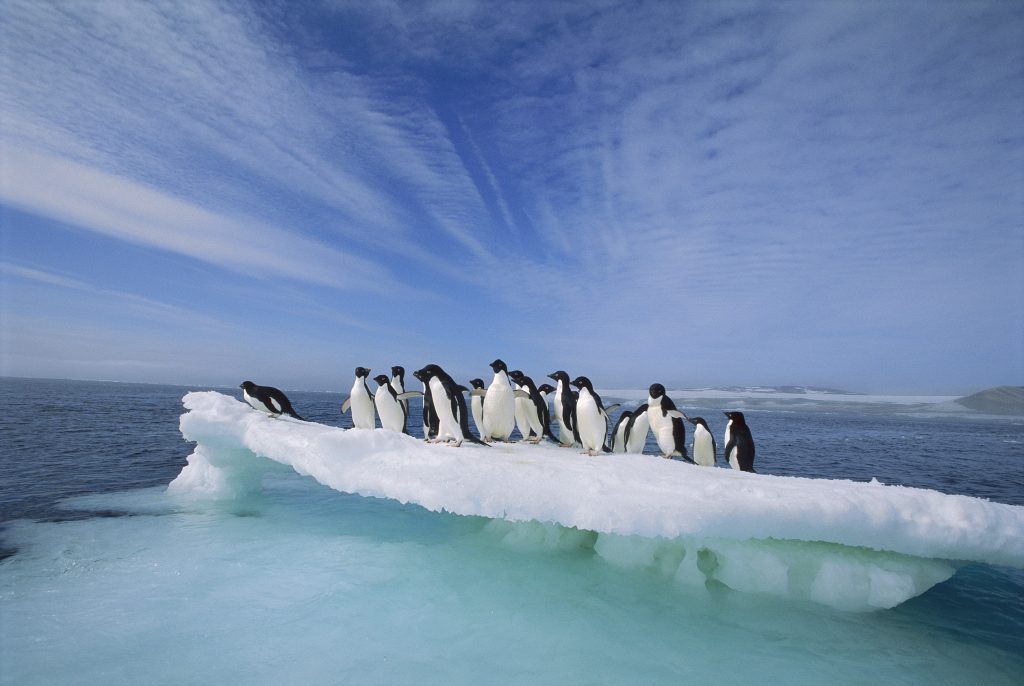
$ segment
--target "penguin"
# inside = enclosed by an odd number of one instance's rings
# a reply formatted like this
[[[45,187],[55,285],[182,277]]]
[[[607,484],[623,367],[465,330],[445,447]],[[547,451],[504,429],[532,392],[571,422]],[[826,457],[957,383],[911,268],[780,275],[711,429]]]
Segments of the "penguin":
[[[606,444],[609,420],[600,397],[593,389],[591,381],[587,377],[579,376],[571,383],[579,389],[579,398],[576,404],[575,433],[579,438],[585,454],[592,456],[598,455],[599,451],[610,452]]]
[[[501,359],[497,359],[489,365],[494,372],[494,377],[485,394],[483,406],[484,433],[483,440],[489,442],[492,438],[507,442],[515,427],[515,396],[507,375],[507,366]]]
[[[523,390],[519,380],[523,378],[522,370],[512,370],[509,374],[509,379],[512,383],[512,394],[515,395],[515,424],[523,440],[528,440],[534,436],[529,425],[529,420],[526,415],[527,411],[527,407],[530,403],[528,394],[524,397],[516,392]]]
[[[626,452],[639,454],[643,452],[649,431],[648,408],[648,404],[644,403],[637,407],[633,412],[632,418],[629,420],[625,429],[625,436]]]
[[[650,385],[647,412],[650,428],[664,457],[669,458],[679,456],[688,460],[688,453],[685,443],[685,430],[682,413],[678,411],[672,400],[666,395],[664,386],[658,383]]]
[[[545,383],[538,387],[538,391],[543,399],[547,402],[547,398],[551,393],[555,391],[555,388],[549,384]]]
[[[431,401],[439,423],[437,438],[433,439],[434,442],[451,439],[455,441],[455,446],[459,448],[464,440],[479,444],[483,443],[471,433],[468,426],[468,413],[462,392],[468,390],[456,384],[452,378],[437,364],[429,364],[413,374],[428,386],[431,394]]]
[[[391,367],[392,377],[390,383],[396,394],[400,394],[405,393],[404,383],[405,368],[397,365]],[[407,417],[408,415],[408,400],[401,401]]]
[[[564,447],[570,447],[575,444],[579,443],[579,437],[576,431],[575,422],[577,394],[571,388],[568,374],[564,371],[560,370],[547,375],[557,383],[553,401],[556,420],[558,426],[560,444]]]
[[[431,392],[427,383],[423,381],[422,429],[424,441],[431,441],[437,437],[439,428],[438,418],[433,406]]]
[[[725,432],[725,439],[724,456],[733,469],[750,472],[755,472],[753,466],[755,455],[755,448],[751,433],[746,423],[744,413],[737,411],[722,413],[730,419]]]
[[[380,385],[374,395],[374,404],[383,429],[403,433],[408,433],[406,427],[408,413],[406,408],[392,384],[390,379],[386,375],[380,374],[373,379]]]
[[[360,367],[355,367],[355,379],[349,396],[342,405],[340,413],[345,414],[351,408],[353,428],[375,428],[374,417],[374,396],[365,382],[371,369]]]
[[[633,411],[625,410],[620,415],[612,431],[612,440],[611,451],[614,453],[622,453],[626,452],[626,429],[630,421],[633,417]]]
[[[520,371],[515,380],[520,387],[516,397],[517,402],[521,401],[525,404],[524,413],[528,431],[531,437],[527,440],[538,443],[545,438],[557,442],[552,435],[550,427],[550,415],[546,401],[541,395],[532,378],[524,375]]]
[[[705,420],[701,417],[688,417],[684,416],[694,426],[693,435],[693,459],[696,464],[703,466],[715,466],[716,458],[716,445],[715,440]]]
[[[305,421],[294,410],[289,400],[282,391],[276,388],[267,386],[259,386],[248,380],[238,386],[243,390],[243,399],[254,409],[268,413],[273,417],[283,414]]]
[[[483,428],[483,401],[486,393],[483,380],[479,378],[475,378],[470,381],[471,389],[472,387],[470,402],[473,419],[478,433],[482,436],[484,435]]]

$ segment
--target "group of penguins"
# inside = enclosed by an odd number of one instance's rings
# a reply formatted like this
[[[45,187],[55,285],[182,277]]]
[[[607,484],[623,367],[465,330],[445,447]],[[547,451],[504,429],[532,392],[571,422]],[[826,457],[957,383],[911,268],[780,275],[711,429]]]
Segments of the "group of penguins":
[[[622,412],[609,436],[609,414],[620,405],[605,406],[588,377],[580,376],[571,381],[566,371],[556,371],[547,376],[557,383],[538,386],[520,370],[509,371],[501,358],[489,364],[495,375],[487,387],[480,378],[470,380],[471,389],[457,383],[439,366],[432,363],[412,373],[422,383],[423,391],[406,391],[404,367],[394,365],[391,378],[381,373],[373,379],[379,386],[374,394],[367,384],[371,369],[356,366],[352,391],[341,407],[342,415],[350,411],[353,427],[374,429],[376,412],[384,429],[407,434],[408,399],[423,396],[422,422],[424,439],[431,442],[453,442],[457,448],[464,441],[484,445],[493,441],[508,442],[516,426],[525,441],[533,443],[548,440],[564,447],[580,446],[588,456],[609,453],[642,453],[649,430],[653,433],[664,458],[677,458],[704,466],[715,466],[717,446],[706,421],[701,417],[689,417],[677,409],[660,383],[650,385],[648,401],[634,410]],[[725,432],[724,460],[734,469],[753,472],[755,446],[742,411],[723,412],[729,419]],[[284,414],[301,419],[281,390],[247,381],[241,384],[244,400],[255,409],[275,415]],[[684,420],[694,425],[693,456],[687,454]],[[557,439],[551,429],[551,418],[547,398],[553,396],[554,417],[558,432]],[[470,410],[480,436],[471,433],[467,419]],[[470,394],[470,407],[468,411],[464,394]]]

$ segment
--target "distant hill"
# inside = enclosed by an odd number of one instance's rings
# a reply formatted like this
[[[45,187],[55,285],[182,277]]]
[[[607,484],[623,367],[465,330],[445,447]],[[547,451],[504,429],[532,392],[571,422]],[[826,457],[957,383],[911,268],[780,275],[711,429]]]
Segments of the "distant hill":
[[[990,414],[1011,415],[1024,415],[1024,386],[1000,386],[985,390],[975,394],[956,399],[955,402],[967,408]]]

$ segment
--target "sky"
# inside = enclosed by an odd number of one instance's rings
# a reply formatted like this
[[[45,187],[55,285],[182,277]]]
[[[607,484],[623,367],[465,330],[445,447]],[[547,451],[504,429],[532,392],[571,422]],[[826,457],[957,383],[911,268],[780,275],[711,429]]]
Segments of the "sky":
[[[244,379],[288,389],[347,391],[354,367],[442,365],[457,378],[488,377],[495,356],[538,379],[557,369],[589,376],[598,388],[805,384],[870,392],[963,393],[1024,381],[1024,9],[1020,2],[420,2],[327,0],[309,3],[4,1],[0,12],[0,375],[234,386]]]

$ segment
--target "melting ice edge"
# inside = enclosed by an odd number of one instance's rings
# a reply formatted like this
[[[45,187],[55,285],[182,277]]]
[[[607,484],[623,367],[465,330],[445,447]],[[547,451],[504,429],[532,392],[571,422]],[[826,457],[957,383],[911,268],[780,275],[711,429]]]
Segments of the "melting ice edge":
[[[652,569],[684,585],[704,585],[710,580],[736,590],[817,602],[840,609],[862,611],[894,607],[952,576],[963,561],[1024,567],[1024,508],[922,489],[850,481],[773,476],[701,467],[645,455],[610,455],[591,459],[566,448],[515,444],[453,449],[387,431],[340,428],[263,415],[231,397],[215,392],[187,393],[180,425],[184,438],[198,443],[186,466],[167,489],[176,498],[236,499],[261,488],[262,475],[282,464],[335,490],[414,503],[433,511],[488,517],[509,544],[586,545],[611,564]]]

